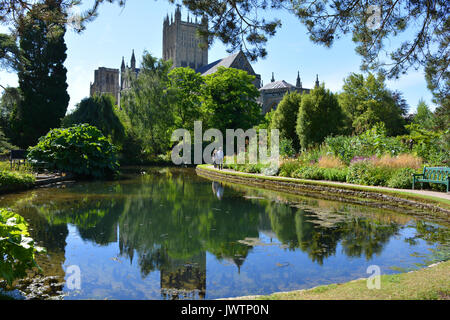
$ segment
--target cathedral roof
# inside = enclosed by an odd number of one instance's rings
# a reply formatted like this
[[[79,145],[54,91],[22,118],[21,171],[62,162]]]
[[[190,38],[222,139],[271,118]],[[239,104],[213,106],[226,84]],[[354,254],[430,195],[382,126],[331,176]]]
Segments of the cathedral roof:
[[[283,80],[279,81],[277,81],[271,82],[265,85],[261,88],[258,90],[263,90],[280,89],[289,89],[294,88],[292,89],[298,88],[293,85]]]
[[[202,75],[206,75],[215,73],[220,66],[226,67],[229,68],[233,63],[239,54],[240,52],[237,53],[229,56],[222,59],[220,59],[209,64],[205,66],[200,67],[195,71],[201,73]]]

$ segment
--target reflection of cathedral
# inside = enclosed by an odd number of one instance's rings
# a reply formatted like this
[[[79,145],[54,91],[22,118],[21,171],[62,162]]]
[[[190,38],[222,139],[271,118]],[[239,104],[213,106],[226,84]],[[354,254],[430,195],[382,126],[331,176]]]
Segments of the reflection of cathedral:
[[[170,259],[169,265],[162,266],[160,273],[160,278],[161,294],[164,299],[191,299],[204,299],[206,292],[206,252],[202,251],[200,254],[190,257],[189,261]]]

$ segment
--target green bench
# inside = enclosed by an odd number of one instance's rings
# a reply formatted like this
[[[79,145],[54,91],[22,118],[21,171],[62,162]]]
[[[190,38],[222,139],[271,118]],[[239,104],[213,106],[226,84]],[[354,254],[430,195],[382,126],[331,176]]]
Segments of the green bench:
[[[450,168],[446,167],[424,167],[423,173],[419,174],[413,174],[413,179],[412,188],[414,191],[415,183],[419,182],[423,184],[425,182],[432,183],[443,184],[447,186],[447,192],[449,192],[450,182]]]

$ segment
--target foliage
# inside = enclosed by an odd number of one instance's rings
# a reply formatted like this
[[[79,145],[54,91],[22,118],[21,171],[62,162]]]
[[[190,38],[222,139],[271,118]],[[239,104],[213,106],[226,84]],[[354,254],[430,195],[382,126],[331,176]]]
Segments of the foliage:
[[[362,185],[381,186],[386,186],[388,181],[391,177],[395,169],[390,168],[386,167],[378,167],[374,165],[369,161],[359,161],[354,163],[350,165],[348,171],[346,181],[350,183],[358,184]]]
[[[345,182],[347,174],[347,168],[324,168],[316,166],[303,166],[295,170],[291,175],[291,177],[303,179],[322,180]]]
[[[423,129],[431,130],[434,124],[433,121],[433,114],[425,102],[426,101],[420,100],[418,105],[417,108],[416,114],[414,116],[412,123],[413,123],[423,128]]]
[[[256,99],[259,95],[259,90],[253,85],[254,76],[248,75],[246,71],[232,68],[219,67],[215,73],[204,76],[204,84],[202,87],[201,96],[202,106],[205,117],[206,127],[219,129],[224,135],[227,129],[241,129],[246,130],[258,124],[261,120],[260,106],[257,104]]]
[[[373,158],[372,162],[375,166],[379,166],[393,168],[405,168],[422,169],[422,159],[411,154],[404,153],[393,157],[389,154],[383,155],[384,156]]]
[[[402,168],[400,169],[395,171],[387,182],[387,186],[393,188],[409,189],[412,185],[412,174],[417,173],[415,169],[409,168]]]
[[[318,166],[322,168],[341,168],[345,166],[345,165],[339,158],[332,155],[325,155],[320,157],[317,163]]]
[[[437,165],[450,162],[450,150],[446,141],[445,140],[445,136],[446,132],[439,131],[427,130],[422,128],[418,125],[414,123],[406,126],[409,131],[409,135],[405,136],[404,138],[412,143],[412,151],[425,160],[429,164]]]
[[[278,105],[276,109],[273,113],[270,125],[271,129],[280,129],[280,138],[284,138],[292,140],[293,148],[297,151],[300,147],[299,140],[296,131],[296,124],[298,113],[300,108],[302,95],[296,91],[290,93],[286,93],[283,98]]]
[[[11,191],[19,190],[28,188],[32,186],[35,180],[34,175],[26,173],[21,172],[11,171],[9,169],[3,169],[3,167],[0,171],[0,192]]]
[[[387,135],[395,135],[404,133],[404,121],[403,117],[407,111],[407,106],[403,106],[402,101],[398,93],[394,93],[387,89],[384,82],[384,77],[380,74],[376,77],[370,72],[366,78],[361,74],[352,73],[344,80],[343,91],[339,96],[339,102],[348,117],[347,130],[351,133],[360,134],[371,128],[376,124],[380,122],[385,125]]]
[[[116,145],[121,145],[125,136],[125,128],[117,114],[118,112],[114,104],[114,98],[108,94],[104,94],[102,95],[95,95],[92,97],[86,98],[76,105],[76,107],[74,111],[66,116],[62,121],[63,127],[70,127],[74,125],[86,123],[97,128]]]
[[[280,156],[285,157],[291,157],[295,155],[295,150],[294,150],[292,141],[290,139],[282,138],[281,139],[279,143],[279,148]]]
[[[387,137],[386,129],[383,123],[378,123],[372,128],[357,136],[343,136],[327,137],[325,140],[325,145],[330,153],[338,157],[348,165],[352,159],[358,156],[366,157],[370,157],[374,155],[379,156],[386,154],[394,156],[407,151],[406,145],[402,144],[400,139],[392,137]]]
[[[36,146],[30,147],[27,157],[32,164],[36,164],[45,163],[47,167],[69,173],[84,177],[102,178],[116,174],[119,166],[117,160],[116,149],[101,132],[96,128],[87,124],[82,124],[67,128],[59,128],[51,130],[47,135],[41,138]]]
[[[323,86],[314,88],[309,94],[302,96],[301,105],[298,113],[296,130],[299,140],[302,149],[306,149],[314,145],[322,143],[327,136],[338,134],[342,127],[344,116],[336,96]]]
[[[292,177],[293,172],[299,168],[300,168],[301,164],[298,159],[283,159],[280,165],[279,176],[288,177]]]
[[[131,84],[131,88],[125,91],[122,97],[121,105],[128,116],[130,124],[137,138],[143,143],[142,147],[143,151],[152,154],[161,154],[168,150],[171,144],[170,140],[175,119],[172,104],[174,96],[170,90],[167,90],[168,74],[171,66],[171,62],[156,58],[144,51],[142,66],[137,77],[133,74],[128,74],[128,78]]]
[[[40,19],[43,11],[56,17],[63,14],[57,2],[49,1],[45,4],[36,4],[27,14],[19,19],[19,59],[20,66],[18,72],[19,84],[23,98],[18,105],[17,111],[14,115],[15,126],[14,130],[16,135],[11,141],[22,148],[35,144],[40,137],[47,133],[49,129],[59,127],[61,119],[65,115],[69,100],[67,90],[66,75],[67,71],[64,65],[67,47],[64,41],[65,29],[64,24],[52,23]]]
[[[35,259],[35,253],[44,251],[41,247],[35,246],[34,241],[29,235],[26,221],[19,215],[0,207],[0,277],[6,280],[10,285],[16,279],[22,278],[26,276],[26,271],[37,266]]]
[[[173,103],[174,113],[175,118],[174,123],[175,128],[182,128],[193,132],[194,126],[194,121],[199,120],[201,117],[200,94],[201,86],[203,82],[202,76],[189,67],[173,68],[168,74],[169,88],[175,96]]]

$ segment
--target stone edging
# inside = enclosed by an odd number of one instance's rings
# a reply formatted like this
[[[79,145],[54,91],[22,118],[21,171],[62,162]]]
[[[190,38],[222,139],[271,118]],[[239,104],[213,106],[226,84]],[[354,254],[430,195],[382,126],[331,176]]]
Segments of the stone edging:
[[[244,173],[221,171],[211,168],[206,168],[202,166],[197,166],[196,171],[198,175],[212,179],[217,179],[233,183],[253,186],[296,194],[305,196],[352,203],[394,210],[400,208],[423,215],[423,211],[436,215],[442,216],[448,219],[450,215],[450,210],[443,208],[436,204],[424,202],[419,199],[403,198],[400,193],[390,194],[383,193],[379,190],[358,190],[354,188],[339,186],[323,185],[325,184],[309,179],[307,183],[300,180],[296,180],[292,179],[284,181],[281,179],[273,179],[273,177],[266,177],[259,175]]]

